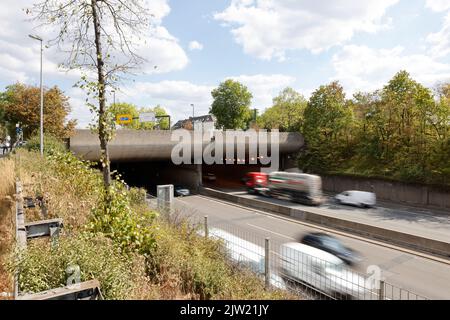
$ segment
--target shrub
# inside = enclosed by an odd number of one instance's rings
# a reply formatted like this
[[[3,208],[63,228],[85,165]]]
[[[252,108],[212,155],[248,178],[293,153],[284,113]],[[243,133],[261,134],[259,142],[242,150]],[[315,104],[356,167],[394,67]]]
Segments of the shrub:
[[[55,152],[63,152],[67,151],[67,148],[63,140],[60,139],[55,137],[48,134],[44,134],[44,152],[50,154],[54,153]],[[25,148],[29,151],[40,151],[40,137],[39,135],[35,135],[28,139],[28,140],[25,146]]]
[[[65,286],[69,275],[65,271],[69,266],[78,265],[81,272],[81,281],[96,279],[100,282],[102,294],[107,299],[124,299],[128,297],[133,289],[133,264],[131,259],[122,255],[115,245],[108,239],[99,235],[85,234],[79,234],[72,237],[61,237],[56,247],[52,248],[48,241],[38,241],[29,243],[26,251],[20,257],[14,266],[14,270],[20,270],[20,290],[24,293],[33,293]]]

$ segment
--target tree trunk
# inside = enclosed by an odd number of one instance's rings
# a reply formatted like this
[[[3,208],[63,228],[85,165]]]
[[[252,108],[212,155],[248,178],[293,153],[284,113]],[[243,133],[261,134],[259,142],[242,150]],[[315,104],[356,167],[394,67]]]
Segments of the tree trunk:
[[[110,166],[108,147],[108,135],[106,123],[107,119],[106,118],[105,93],[105,79],[103,67],[104,67],[104,63],[102,53],[101,40],[100,27],[100,23],[97,10],[97,0],[91,0],[92,13],[95,33],[95,42],[97,58],[98,91],[99,107],[99,136],[101,152],[101,160],[103,168],[103,178],[105,187],[107,188],[111,185]]]

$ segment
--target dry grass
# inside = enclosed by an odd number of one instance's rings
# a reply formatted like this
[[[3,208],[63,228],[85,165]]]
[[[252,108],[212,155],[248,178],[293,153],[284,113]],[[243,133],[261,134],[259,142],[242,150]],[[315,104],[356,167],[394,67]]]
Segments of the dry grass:
[[[14,213],[13,215],[14,202],[13,197],[15,189],[15,170],[14,161],[7,159],[0,159],[0,292],[13,292],[13,277],[6,269],[6,264],[13,246],[14,236]],[[0,296],[0,299],[4,299],[5,297]]]

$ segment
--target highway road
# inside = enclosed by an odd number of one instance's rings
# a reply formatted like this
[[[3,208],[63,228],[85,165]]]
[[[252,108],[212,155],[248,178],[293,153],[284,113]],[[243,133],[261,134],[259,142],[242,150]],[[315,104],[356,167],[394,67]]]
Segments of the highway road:
[[[294,203],[288,200],[270,198],[261,195],[249,194],[245,191],[233,189],[223,189],[222,191],[241,197],[249,198],[276,204],[291,208],[304,209],[311,212],[335,218],[342,219],[375,226],[385,229],[389,229],[405,233],[413,234],[427,238],[450,243],[450,213],[442,210],[415,207],[378,201],[376,208],[367,209],[337,204],[333,199],[331,194],[326,195],[327,200],[321,207],[315,207]]]
[[[419,256],[400,249],[386,247],[376,242],[371,243],[361,238],[348,235],[338,235],[331,230],[329,233],[334,235],[345,244],[359,252],[364,256],[364,260],[358,268],[358,272],[364,273],[369,265],[376,265],[382,269],[382,277],[390,284],[413,292],[429,299],[450,299],[450,260],[448,264]],[[182,208],[184,213],[194,219],[201,221],[206,214],[209,218],[209,225],[221,228],[258,245],[263,245],[265,237],[270,237],[272,243],[284,243],[296,241],[305,233],[321,231],[316,227],[306,225],[297,221],[256,210],[246,208],[203,196],[191,196],[176,199],[176,208]]]

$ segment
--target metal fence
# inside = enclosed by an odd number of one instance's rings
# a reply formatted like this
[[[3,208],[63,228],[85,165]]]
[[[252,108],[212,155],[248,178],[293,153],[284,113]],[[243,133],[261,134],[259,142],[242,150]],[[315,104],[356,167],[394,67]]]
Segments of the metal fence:
[[[222,241],[228,257],[232,263],[242,268],[249,269],[262,278],[265,282],[267,289],[277,289],[286,290],[305,299],[326,299],[341,300],[346,299],[369,300],[426,300],[427,298],[384,281],[381,277],[381,269],[378,274],[375,267],[372,274],[363,274],[354,270],[335,257],[320,250],[297,243],[283,243],[267,238],[265,234],[248,231],[236,224],[223,220],[199,216],[194,209],[188,207],[181,201],[175,199],[170,203],[158,202],[156,198],[149,197],[148,202],[150,206],[160,211],[162,215],[172,223],[188,220],[193,227],[197,227],[199,235]]]

